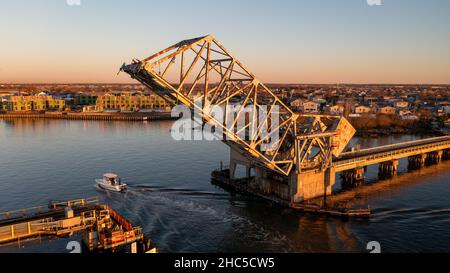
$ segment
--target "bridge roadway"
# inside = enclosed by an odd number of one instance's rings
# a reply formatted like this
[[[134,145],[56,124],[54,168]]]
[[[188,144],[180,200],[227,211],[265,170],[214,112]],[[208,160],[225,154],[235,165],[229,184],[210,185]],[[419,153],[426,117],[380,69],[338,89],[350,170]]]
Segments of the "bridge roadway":
[[[364,149],[358,151],[342,153],[333,163],[333,166],[336,172],[359,168],[392,160],[397,160],[403,158],[425,154],[433,152],[444,151],[450,149],[450,136],[444,136],[442,137],[428,138],[424,139],[377,147]]]

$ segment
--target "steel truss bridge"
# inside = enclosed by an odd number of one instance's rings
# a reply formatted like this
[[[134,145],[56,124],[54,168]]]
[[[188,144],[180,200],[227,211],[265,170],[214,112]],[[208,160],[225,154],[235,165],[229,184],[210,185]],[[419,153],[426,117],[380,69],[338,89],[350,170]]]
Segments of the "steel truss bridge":
[[[246,166],[249,179],[251,167],[256,169],[255,183],[248,185],[249,191],[271,198],[275,197],[294,205],[317,197],[331,195],[336,172],[342,172],[345,184],[358,185],[364,178],[365,167],[372,164],[379,164],[380,174],[392,175],[397,172],[399,158],[408,157],[411,165],[420,167],[430,160],[434,163],[449,157],[450,137],[433,138],[349,152],[343,152],[356,130],[345,118],[327,115],[309,115],[295,113],[220,43],[210,35],[179,42],[142,60],[134,59],[131,64],[124,64],[121,69],[172,105],[186,105],[190,110],[199,112],[203,123],[220,129],[224,142],[231,147],[229,175],[222,176],[224,183],[233,184],[234,173],[237,164]],[[267,109],[266,115],[257,115],[258,109]],[[239,108],[234,112],[229,114],[230,109]],[[215,111],[217,107],[221,109],[220,114]],[[250,114],[245,109],[253,109]]]
[[[235,57],[220,43],[210,35],[179,42],[142,60],[133,60],[131,64],[123,65],[121,69],[153,91],[172,105],[182,104],[201,113],[202,119],[223,131],[225,143],[237,150],[254,164],[287,176],[295,169],[296,173],[313,169],[328,169],[332,164],[332,159],[340,155],[356,131],[345,118],[321,115],[300,115],[294,112],[266,86],[261,82]],[[229,116],[224,109],[224,116],[219,118],[213,114],[214,107],[225,109],[235,105],[241,106],[236,114],[232,115],[232,120],[227,120]],[[245,111],[249,107],[256,110],[265,107],[269,110],[265,117],[253,114],[249,116]],[[279,125],[266,134],[260,134],[261,130],[268,127],[274,122],[271,114],[275,112]],[[271,143],[271,149],[262,149],[266,143]],[[239,121],[245,119],[245,125],[238,128]],[[272,144],[271,138],[278,135],[278,140]],[[246,137],[241,136],[244,129]]]

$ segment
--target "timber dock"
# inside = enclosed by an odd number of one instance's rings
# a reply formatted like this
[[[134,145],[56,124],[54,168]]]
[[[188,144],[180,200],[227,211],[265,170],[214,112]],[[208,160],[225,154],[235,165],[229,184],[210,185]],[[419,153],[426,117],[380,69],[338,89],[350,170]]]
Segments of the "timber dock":
[[[70,236],[82,233],[82,246],[85,252],[111,252],[128,251],[134,253],[155,253],[157,249],[152,246],[152,242],[144,236],[140,227],[134,226],[117,212],[106,204],[100,204],[98,198],[89,198],[58,202],[50,202],[48,206],[42,206],[0,213],[0,246],[7,244],[16,243],[20,246],[21,241],[27,240],[39,239],[45,237],[54,237],[58,238]]]

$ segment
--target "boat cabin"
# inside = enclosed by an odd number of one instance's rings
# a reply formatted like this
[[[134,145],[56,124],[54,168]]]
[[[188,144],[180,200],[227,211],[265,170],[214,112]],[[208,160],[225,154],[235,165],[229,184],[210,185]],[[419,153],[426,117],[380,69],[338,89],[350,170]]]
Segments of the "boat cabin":
[[[107,173],[103,175],[103,181],[109,184],[114,186],[115,185],[121,185],[121,180],[118,175],[111,173]]]

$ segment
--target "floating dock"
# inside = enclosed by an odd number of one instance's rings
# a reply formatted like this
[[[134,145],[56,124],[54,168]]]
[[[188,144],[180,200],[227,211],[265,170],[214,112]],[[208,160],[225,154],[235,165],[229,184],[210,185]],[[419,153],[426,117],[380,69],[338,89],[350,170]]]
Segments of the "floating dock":
[[[108,205],[100,204],[98,198],[89,198],[58,202],[50,202],[48,206],[42,206],[0,213],[0,246],[7,244],[16,243],[20,246],[21,241],[27,240],[39,239],[45,237],[54,237],[58,238],[82,234],[82,246],[85,251],[92,252],[118,252],[126,250],[133,253],[155,253],[156,251],[151,241],[144,236],[140,227],[134,226],[126,219]]]

